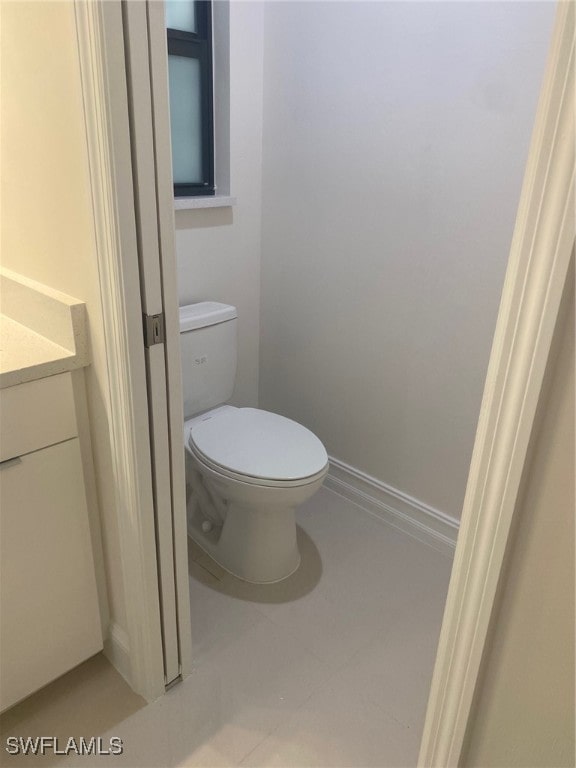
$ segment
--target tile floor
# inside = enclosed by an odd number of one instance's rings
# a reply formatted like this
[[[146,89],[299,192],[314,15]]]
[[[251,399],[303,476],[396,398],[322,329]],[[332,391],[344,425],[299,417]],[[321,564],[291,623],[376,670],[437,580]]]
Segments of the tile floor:
[[[2,765],[126,766],[160,768],[171,766],[336,766],[389,768],[415,765],[451,563],[447,557],[378,520],[326,488],[321,490],[298,514],[302,566],[292,578],[273,586],[250,586],[226,574],[198,548],[190,547],[190,596],[193,621],[194,671],[190,677],[156,702],[146,707],[102,657],[96,657],[2,717]],[[113,736],[123,739],[125,750],[123,757],[9,757],[4,751],[5,737],[10,735]]]

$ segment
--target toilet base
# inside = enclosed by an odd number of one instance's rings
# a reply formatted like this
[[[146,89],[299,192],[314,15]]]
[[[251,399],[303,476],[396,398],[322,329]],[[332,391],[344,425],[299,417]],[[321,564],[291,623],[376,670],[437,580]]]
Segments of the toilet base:
[[[192,490],[188,504],[188,535],[225,570],[236,577],[251,583],[273,583],[286,579],[298,569],[301,560],[296,539],[296,525],[293,507],[260,508],[237,503],[229,503],[223,523],[209,531],[202,530],[202,524],[209,518],[203,514],[201,505]]]
[[[186,445],[187,511],[188,535],[226,571],[247,582],[264,584],[278,582],[291,576],[300,566],[300,555],[297,543],[295,512],[298,507],[314,495],[321,486],[328,470],[328,464],[317,474],[296,482],[269,484],[253,483],[225,475],[203,462]]]

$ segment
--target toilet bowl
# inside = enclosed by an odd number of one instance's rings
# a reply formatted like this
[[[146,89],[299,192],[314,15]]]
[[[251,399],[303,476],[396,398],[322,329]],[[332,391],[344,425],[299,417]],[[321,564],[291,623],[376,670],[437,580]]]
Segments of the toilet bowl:
[[[296,537],[295,509],[319,489],[328,471],[328,457],[322,442],[307,428],[283,416],[255,408],[239,408],[224,404],[232,397],[237,363],[237,312],[235,307],[214,302],[202,302],[180,308],[180,323],[183,379],[188,535],[206,552],[227,571],[244,580],[257,583],[275,582],[288,577],[299,567],[300,559]]]
[[[244,580],[257,583],[275,582],[288,577],[299,567],[300,559],[296,538],[295,509],[313,495],[321,486],[328,470],[327,455],[323,445],[310,431],[293,421],[264,410],[224,406],[185,422],[185,443],[187,462],[187,514],[189,535],[226,570]]]

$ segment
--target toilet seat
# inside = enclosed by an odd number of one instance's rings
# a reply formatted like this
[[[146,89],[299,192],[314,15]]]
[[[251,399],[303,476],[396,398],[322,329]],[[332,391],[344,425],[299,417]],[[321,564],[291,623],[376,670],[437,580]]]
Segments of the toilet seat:
[[[325,465],[324,469],[314,475],[292,480],[276,480],[264,479],[235,473],[209,461],[207,458],[199,454],[194,447],[188,443],[186,448],[192,455],[199,465],[223,479],[231,480],[246,486],[260,486],[264,488],[295,488],[313,484],[324,477],[328,470],[328,464]]]
[[[285,487],[313,482],[327,470],[328,456],[322,443],[310,430],[295,422],[279,415],[258,409],[227,407],[209,418],[192,422],[188,431],[188,447],[199,461],[224,476],[249,484]]]

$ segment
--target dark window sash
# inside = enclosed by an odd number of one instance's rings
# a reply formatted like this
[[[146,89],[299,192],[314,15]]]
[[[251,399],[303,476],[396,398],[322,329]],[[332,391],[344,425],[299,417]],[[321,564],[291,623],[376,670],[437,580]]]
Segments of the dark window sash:
[[[206,183],[196,183],[192,184],[178,183],[174,183],[174,197],[181,197],[211,196],[215,195],[215,190],[214,185],[210,186]]]
[[[215,195],[214,170],[214,147],[212,47],[211,12],[209,0],[202,0],[195,3],[197,33],[167,29],[168,54],[198,59],[200,63],[202,124],[201,129],[202,151],[202,183],[182,183],[174,184],[174,197]]]

